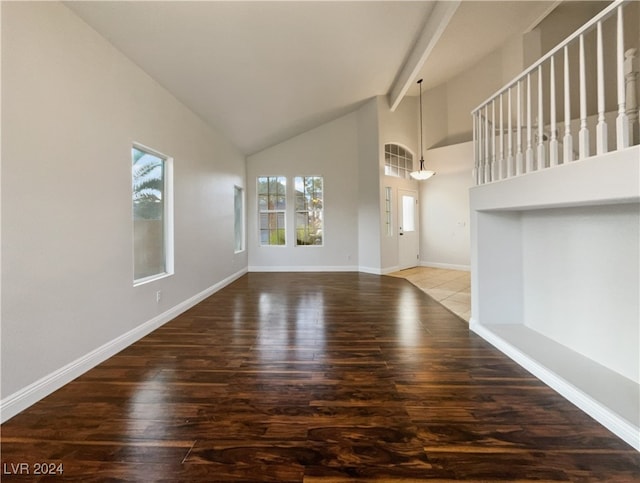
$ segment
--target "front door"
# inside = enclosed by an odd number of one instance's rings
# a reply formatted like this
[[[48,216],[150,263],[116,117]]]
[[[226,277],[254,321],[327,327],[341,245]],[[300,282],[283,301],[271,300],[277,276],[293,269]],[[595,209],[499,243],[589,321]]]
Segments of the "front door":
[[[418,203],[417,192],[413,191],[398,190],[398,197],[399,201],[398,205],[399,213],[398,219],[400,223],[398,234],[399,262],[399,267],[401,270],[414,267],[418,265],[419,257],[418,207]]]

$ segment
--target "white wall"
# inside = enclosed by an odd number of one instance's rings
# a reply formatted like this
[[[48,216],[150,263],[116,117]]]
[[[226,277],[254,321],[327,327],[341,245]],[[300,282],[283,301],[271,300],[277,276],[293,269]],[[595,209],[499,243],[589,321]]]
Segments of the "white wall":
[[[640,237],[640,206],[636,203],[564,208],[523,212],[521,220],[522,227],[524,290],[524,321],[525,325],[611,369],[636,382],[640,382],[640,354],[637,349],[640,338],[640,281],[638,277]]]
[[[481,59],[475,64],[443,84],[426,91],[423,96],[424,122],[425,130],[424,135],[426,148],[434,148],[466,142],[472,140],[472,110],[521,72],[524,66],[524,57],[523,36],[517,35],[510,38],[499,48]]]
[[[448,110],[447,87],[446,83],[423,92],[423,139],[425,151],[432,148],[446,145],[448,136]]]
[[[251,271],[288,270],[358,270],[358,190],[355,182],[358,178],[358,113],[354,112],[258,153],[247,157],[248,196],[247,201],[249,266]],[[294,176],[322,176],[324,183],[324,246],[295,246],[295,232],[293,180]],[[260,246],[258,234],[258,219],[256,193],[256,184],[258,176],[287,176],[287,195],[286,246]]]
[[[379,141],[380,137],[378,115],[380,98],[372,98],[357,111],[358,128],[357,132],[358,154],[358,175],[357,179],[358,201],[358,224],[359,270],[368,273],[382,273],[381,248],[380,181],[383,171],[380,161]]]
[[[426,151],[425,159],[428,169],[436,171],[436,175],[426,181],[420,183],[421,217],[420,221],[421,229],[420,245],[421,265],[434,267],[469,270],[470,266],[469,189],[473,184],[472,174],[473,164],[473,142],[467,142]]]
[[[473,168],[472,145],[472,122],[471,111],[519,73],[524,65],[524,36],[517,35],[510,38],[505,44],[447,82],[426,91],[423,96],[425,160],[429,169],[433,169],[439,174],[420,184],[420,251],[421,265],[468,270],[470,266],[470,246],[468,188],[472,186],[471,172]]]
[[[189,299],[246,271],[246,253],[234,255],[233,184],[244,186],[244,157],[225,139],[209,127],[60,3],[2,2],[2,393],[3,403],[37,381],[43,391],[56,389],[42,380],[58,375],[53,387],[67,382],[59,370],[78,360],[97,364],[94,351],[173,310]],[[175,246],[175,275],[133,288],[133,274],[131,190],[131,143],[139,142],[174,158]],[[158,289],[162,291],[161,303],[155,302]]]
[[[384,186],[392,186],[397,201],[397,189],[419,189],[415,181],[384,176],[384,143],[391,142],[403,144],[417,155],[417,102],[415,98],[406,98],[394,113],[390,111],[387,98],[380,96],[370,100],[353,112],[249,157],[247,161],[248,197],[248,225],[249,269],[253,271],[310,270],[356,270],[372,273],[385,273],[398,269],[398,236],[386,237],[384,220]],[[292,209],[287,212],[287,246],[260,246],[258,236],[258,219],[255,183],[258,176],[287,176],[289,188],[289,206],[293,206],[293,192],[291,185],[294,176],[307,175],[322,175],[325,183],[325,205],[324,222],[325,244],[321,247],[296,247],[294,243],[294,219]]]
[[[472,122],[471,111],[501,87],[506,82],[503,78],[502,71],[503,71],[501,50],[487,56],[471,68],[465,71],[447,83],[447,108],[448,112],[447,121],[447,144],[454,144],[469,141],[472,137]]]

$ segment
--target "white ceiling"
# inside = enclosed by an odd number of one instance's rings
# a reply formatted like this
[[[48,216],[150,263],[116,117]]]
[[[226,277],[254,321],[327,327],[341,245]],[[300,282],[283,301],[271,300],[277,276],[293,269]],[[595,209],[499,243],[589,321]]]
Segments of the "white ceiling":
[[[229,1],[169,2],[133,1],[73,1],[65,4],[203,119],[223,133],[246,154],[254,153],[348,112],[373,96],[388,94],[415,44],[435,3],[431,1]],[[445,81],[496,48],[509,36],[527,29],[553,3],[521,1],[491,2],[463,1],[415,80],[423,76],[427,87]],[[413,86],[409,93],[414,95],[418,92]]]

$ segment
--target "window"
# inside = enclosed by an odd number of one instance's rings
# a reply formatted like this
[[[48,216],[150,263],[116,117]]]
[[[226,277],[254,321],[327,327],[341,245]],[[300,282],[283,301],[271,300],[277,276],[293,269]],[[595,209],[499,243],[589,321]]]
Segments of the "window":
[[[393,236],[392,221],[392,187],[385,187],[385,212],[386,234],[388,236]]]
[[[411,171],[413,171],[413,156],[411,152],[401,146],[394,144],[385,144],[385,175],[393,176],[408,179]]]
[[[170,189],[170,161],[166,156],[135,145],[132,149],[132,194],[134,249],[134,284],[142,283],[172,273],[173,269],[172,262]]]
[[[286,177],[270,176],[268,177],[258,177],[258,197],[259,227],[260,245],[264,246],[275,245],[285,245],[286,235],[285,219],[286,207]]]
[[[415,206],[416,202],[413,196],[402,195],[402,212],[403,232],[411,232],[415,231]]]
[[[236,253],[240,252],[244,250],[244,191],[241,187],[235,186],[234,187],[234,249]]]
[[[309,245],[313,245],[318,246],[323,244],[323,177],[311,176],[309,177],[296,177],[295,182],[296,236],[296,245],[300,246]]]

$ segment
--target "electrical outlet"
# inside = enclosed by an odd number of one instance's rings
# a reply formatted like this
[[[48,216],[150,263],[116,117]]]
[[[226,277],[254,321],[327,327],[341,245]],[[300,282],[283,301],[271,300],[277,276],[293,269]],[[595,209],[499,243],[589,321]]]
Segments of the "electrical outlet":
[[[156,302],[160,302],[162,298],[162,291],[157,291],[156,294]]]

